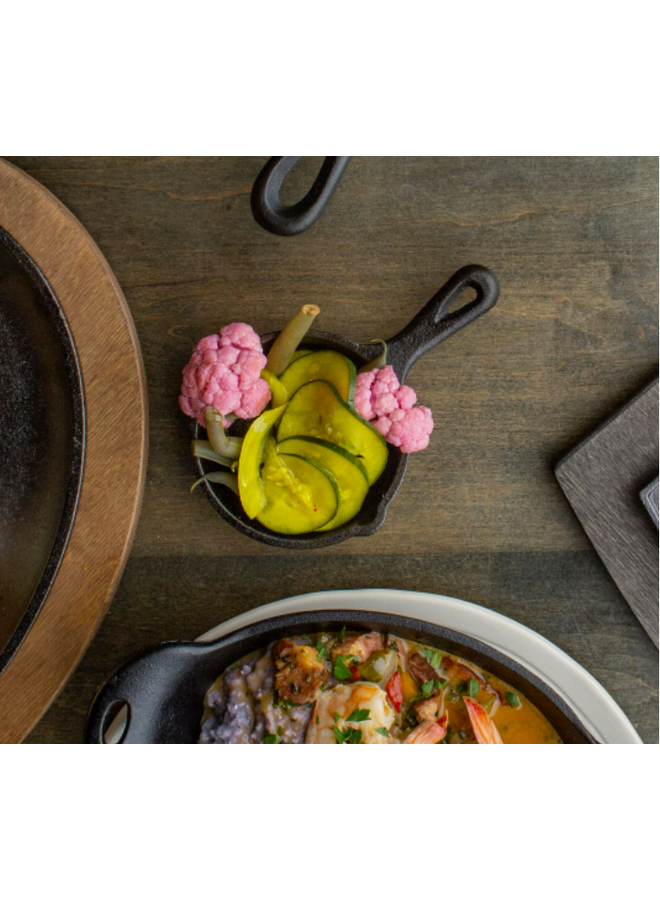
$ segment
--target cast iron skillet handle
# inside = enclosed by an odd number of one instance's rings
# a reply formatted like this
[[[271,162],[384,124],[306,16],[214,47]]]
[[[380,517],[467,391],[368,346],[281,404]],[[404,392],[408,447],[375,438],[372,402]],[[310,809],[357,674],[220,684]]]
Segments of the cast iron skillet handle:
[[[251,202],[254,218],[263,228],[277,235],[290,236],[301,233],[311,226],[319,217],[338,184],[350,159],[348,156],[326,157],[324,162],[311,188],[305,197],[292,206],[285,206],[280,202],[279,195],[283,181],[300,157],[286,156],[284,157],[271,157],[258,176],[252,189]]]
[[[127,743],[150,742],[144,739],[144,731],[149,725],[149,713],[152,706],[157,703],[162,690],[166,690],[172,678],[176,679],[190,664],[190,658],[202,657],[209,645],[182,641],[170,641],[146,649],[128,659],[108,680],[99,691],[93,701],[87,719],[85,737],[86,743],[103,744],[105,731],[125,704],[128,708],[128,719],[120,741]]]
[[[86,727],[86,743],[101,744],[105,743],[104,736],[106,729],[112,722],[125,703],[128,707],[128,721],[124,734],[125,738],[131,726],[131,692],[128,685],[123,684],[122,672],[112,676],[100,690],[94,700],[88,716]]]
[[[494,306],[499,296],[499,283],[493,272],[481,265],[469,265],[457,271],[405,328],[387,342],[387,360],[392,366],[401,383],[416,360],[429,350],[467,325]],[[474,288],[478,294],[474,300],[451,312],[449,308],[467,288]]]

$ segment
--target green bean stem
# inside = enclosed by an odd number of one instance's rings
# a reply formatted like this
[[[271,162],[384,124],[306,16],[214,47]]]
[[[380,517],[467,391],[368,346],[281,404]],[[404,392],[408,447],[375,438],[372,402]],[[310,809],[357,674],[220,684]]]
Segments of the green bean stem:
[[[381,344],[383,348],[382,352],[374,359],[362,367],[359,371],[360,373],[369,371],[377,368],[380,369],[384,367],[387,363],[387,345],[385,341],[379,339],[368,342],[372,344]]]
[[[198,479],[191,487],[191,494],[201,482],[209,482],[221,484],[229,488],[238,495],[239,491],[238,480],[237,476],[226,472],[215,471],[207,474]]]
[[[191,443],[192,452],[194,456],[212,461],[227,467],[231,467],[235,460],[216,452],[212,447],[209,441],[199,440],[193,440]]]
[[[272,374],[279,377],[290,363],[293,355],[320,311],[319,306],[312,304],[305,304],[301,309],[285,326],[275,340],[268,355],[266,367]]]
[[[211,407],[207,407],[205,413],[207,431],[211,446],[219,455],[232,459],[236,459],[240,454],[242,439],[238,438],[228,437],[224,430],[221,414]]]

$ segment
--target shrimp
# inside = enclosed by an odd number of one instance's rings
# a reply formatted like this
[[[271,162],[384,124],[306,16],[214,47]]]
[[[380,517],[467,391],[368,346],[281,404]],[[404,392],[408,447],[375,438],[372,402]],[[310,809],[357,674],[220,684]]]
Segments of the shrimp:
[[[503,744],[502,739],[495,724],[482,705],[475,700],[469,697],[465,697],[464,700],[473,730],[478,743],[483,744]]]
[[[394,722],[395,714],[385,692],[374,683],[357,682],[350,684],[341,684],[322,692],[316,703],[307,732],[306,743],[310,744],[319,743],[333,744],[339,742],[335,730],[352,737],[352,729],[361,732],[359,743],[397,743],[395,739],[390,737],[388,732]],[[358,719],[365,712],[369,714],[367,718]],[[355,713],[353,721],[347,720]]]
[[[443,710],[445,691],[434,691],[431,697],[417,701],[413,704],[413,708],[420,722],[426,720],[435,720],[445,711]]]
[[[443,740],[447,733],[447,725],[448,717],[446,712],[443,716],[436,720],[425,720],[412,731],[410,733],[403,742],[405,744],[436,744]]]

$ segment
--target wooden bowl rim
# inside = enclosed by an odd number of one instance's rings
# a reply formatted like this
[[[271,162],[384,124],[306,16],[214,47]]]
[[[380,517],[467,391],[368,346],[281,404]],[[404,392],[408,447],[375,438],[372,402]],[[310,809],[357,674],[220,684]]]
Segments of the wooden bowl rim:
[[[73,339],[82,373],[86,419],[84,470],[77,511],[61,566],[40,612],[25,639],[0,678],[0,743],[19,743],[37,723],[64,686],[94,636],[108,608],[124,568],[133,541],[145,483],[148,442],[147,392],[143,361],[135,327],[121,287],[97,245],[73,214],[42,185],[5,160],[0,159],[0,223],[41,269],[64,311]]]

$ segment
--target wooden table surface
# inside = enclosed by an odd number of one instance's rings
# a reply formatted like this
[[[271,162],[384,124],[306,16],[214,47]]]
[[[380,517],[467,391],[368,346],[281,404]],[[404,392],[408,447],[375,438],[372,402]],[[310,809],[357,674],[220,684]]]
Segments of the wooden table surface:
[[[191,638],[232,615],[284,596],[331,588],[387,587],[445,593],[490,607],[535,629],[572,655],[610,691],[646,742],[658,742],[658,654],[607,573],[567,503],[553,475],[554,462],[658,373],[658,159],[650,158],[354,158],[321,221],[301,236],[283,239],[266,233],[251,219],[250,187],[266,158],[21,158],[10,158],[59,197],[89,230],[118,276],[134,317],[146,364],[150,409],[150,454],[144,505],[133,550],[111,610],[73,678],[27,740],[38,742],[81,741],[86,711],[97,686],[130,652],[163,639]],[[407,379],[433,411],[436,425],[429,449],[412,457],[407,476],[381,531],[317,552],[279,550],[250,541],[217,517],[202,494],[188,493],[195,472],[188,448],[190,426],[177,407],[181,370],[198,338],[233,320],[249,321],[260,333],[275,330],[305,301],[322,306],[319,328],[365,340],[394,335],[457,268],[472,262],[492,267],[501,281],[501,298],[495,309],[421,360]],[[305,159],[285,185],[284,200],[296,200],[311,182],[318,159]]]

